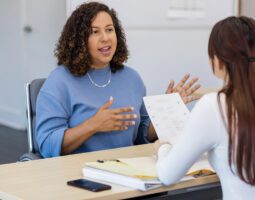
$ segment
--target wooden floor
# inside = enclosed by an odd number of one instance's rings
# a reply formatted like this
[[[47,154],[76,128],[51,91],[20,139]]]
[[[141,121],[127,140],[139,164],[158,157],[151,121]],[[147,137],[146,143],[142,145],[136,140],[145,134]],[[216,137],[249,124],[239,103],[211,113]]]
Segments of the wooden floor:
[[[14,129],[1,125],[0,126],[0,164],[4,164],[9,163],[16,162],[20,156],[28,151],[28,147],[26,131],[22,131]]]

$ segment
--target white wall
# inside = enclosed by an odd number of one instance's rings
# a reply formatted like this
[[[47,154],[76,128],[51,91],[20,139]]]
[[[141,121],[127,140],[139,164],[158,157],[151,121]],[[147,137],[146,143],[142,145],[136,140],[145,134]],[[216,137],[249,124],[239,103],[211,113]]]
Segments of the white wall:
[[[198,76],[204,87],[212,87],[218,84],[217,80],[211,75],[211,69],[209,65],[207,53],[207,43],[209,30],[205,29],[187,29],[183,30],[128,30],[127,34],[128,36],[128,42],[131,55],[128,64],[138,70],[143,78],[147,89],[148,94],[157,94],[165,92],[169,82],[172,78],[176,83],[182,78],[184,74],[189,72],[193,76]]]
[[[54,57],[53,52],[56,43],[66,19],[66,4],[65,0],[9,0],[0,0],[0,57],[0,89],[1,93],[0,100],[0,124],[4,124],[19,129],[25,129],[26,125],[25,104],[25,82],[29,81],[35,78],[46,77],[50,71],[56,67],[56,60]],[[23,31],[25,25],[32,27],[32,32],[27,32]]]
[[[65,0],[23,0],[25,3],[24,13],[25,13],[24,25],[29,25],[32,29],[32,33],[24,33],[24,51],[26,54],[25,61],[26,81],[31,81],[32,79],[46,77],[48,76],[49,72],[53,70],[57,65],[57,61],[54,56],[54,52],[55,46],[62,30],[64,24],[66,20],[66,4]]]
[[[21,1],[13,0],[1,0],[0,3],[0,64],[0,89],[1,93],[0,98],[0,123],[19,128],[24,128],[25,119],[24,116],[25,112],[24,111],[23,86],[23,76],[24,78],[23,69],[22,44],[22,18]]]

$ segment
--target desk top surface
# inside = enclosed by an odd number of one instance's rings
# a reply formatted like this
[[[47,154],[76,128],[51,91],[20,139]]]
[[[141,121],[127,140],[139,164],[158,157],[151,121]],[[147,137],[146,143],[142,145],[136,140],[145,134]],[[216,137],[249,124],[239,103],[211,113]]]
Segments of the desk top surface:
[[[99,192],[93,192],[69,186],[66,183],[67,181],[82,178],[82,169],[85,162],[94,161],[98,159],[112,159],[122,157],[128,157],[149,156],[154,153],[153,144],[148,144],[146,145],[141,145],[129,147],[89,153],[85,153],[54,158],[37,160],[28,162],[8,164],[0,165],[0,191],[4,192],[22,199],[31,200],[38,199],[74,199],[120,199],[146,195],[156,193],[173,190],[182,189],[205,184],[210,183],[218,182],[218,179],[216,175],[209,176],[183,182],[174,185],[145,192],[140,191],[118,185],[112,184],[112,189],[107,191]]]

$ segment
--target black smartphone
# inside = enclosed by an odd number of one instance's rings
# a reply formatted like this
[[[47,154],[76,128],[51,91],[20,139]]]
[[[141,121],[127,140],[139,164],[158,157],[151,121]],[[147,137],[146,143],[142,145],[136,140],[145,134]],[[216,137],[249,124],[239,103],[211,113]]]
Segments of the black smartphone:
[[[67,182],[67,184],[73,186],[89,190],[90,191],[97,192],[105,190],[107,190],[111,189],[111,186],[109,185],[104,184],[100,183],[85,179],[79,179],[75,180],[72,180]]]

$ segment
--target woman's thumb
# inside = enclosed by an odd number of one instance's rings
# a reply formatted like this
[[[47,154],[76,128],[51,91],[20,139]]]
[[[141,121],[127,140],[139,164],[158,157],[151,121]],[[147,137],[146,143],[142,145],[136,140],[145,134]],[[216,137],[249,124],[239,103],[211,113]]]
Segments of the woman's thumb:
[[[113,101],[113,97],[111,95],[109,99],[101,108],[102,109],[107,109],[112,105]]]

